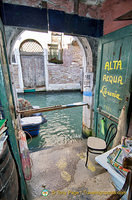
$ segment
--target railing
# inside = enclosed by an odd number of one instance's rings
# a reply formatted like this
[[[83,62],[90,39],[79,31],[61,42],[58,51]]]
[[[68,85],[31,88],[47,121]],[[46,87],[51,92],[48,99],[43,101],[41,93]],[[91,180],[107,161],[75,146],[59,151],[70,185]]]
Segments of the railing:
[[[76,103],[64,105],[59,105],[47,107],[35,109],[25,110],[20,110],[22,111],[18,110],[17,109],[17,113],[22,114],[24,114],[26,116],[27,115],[31,115],[37,113],[45,112],[57,110],[59,110],[75,107],[83,106],[87,105],[88,107],[89,109],[89,107],[88,103],[82,102],[78,102]]]
[[[113,115],[109,113],[107,113],[107,112],[103,110],[99,107],[100,108],[97,108],[98,113],[109,119],[114,122],[118,124],[119,119]]]

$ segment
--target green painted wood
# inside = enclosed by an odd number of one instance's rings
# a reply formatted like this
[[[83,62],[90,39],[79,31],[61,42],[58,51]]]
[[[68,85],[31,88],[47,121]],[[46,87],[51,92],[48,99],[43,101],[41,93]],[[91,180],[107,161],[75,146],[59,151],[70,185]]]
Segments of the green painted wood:
[[[24,93],[32,93],[36,91],[35,89],[24,89]]]
[[[9,68],[7,60],[5,44],[4,40],[3,27],[1,20],[0,23],[0,52],[1,50],[0,57],[0,98],[3,110],[4,116],[7,120],[7,124],[8,130],[9,140],[12,152],[17,165],[18,173],[19,171],[20,182],[20,186],[22,197],[22,199],[27,199],[27,192],[26,185],[23,174],[22,169],[19,152],[18,146],[15,134],[15,129],[16,127],[14,121],[15,123],[15,115],[14,108],[12,91],[10,78],[9,73]]]
[[[131,86],[130,84],[132,77],[132,25],[129,26],[124,28],[107,35],[101,38],[100,41],[98,53],[98,61],[96,81],[95,104],[95,117],[94,130],[98,137],[104,138],[103,134],[101,132],[101,127],[100,129],[101,123],[102,115],[98,113],[98,109],[99,107],[104,111],[118,119],[120,115],[121,110],[125,104],[128,108],[129,103],[130,91]],[[108,126],[112,121],[106,118],[105,119],[105,126],[106,130]]]
[[[102,58],[102,54],[103,48],[101,40],[99,41],[98,52],[98,57],[97,68],[96,75],[97,73],[96,78],[96,84],[95,91],[94,106],[94,135],[97,136],[97,128],[98,118],[98,114],[97,110],[99,102],[99,94],[98,92],[100,88],[100,84],[101,70]]]

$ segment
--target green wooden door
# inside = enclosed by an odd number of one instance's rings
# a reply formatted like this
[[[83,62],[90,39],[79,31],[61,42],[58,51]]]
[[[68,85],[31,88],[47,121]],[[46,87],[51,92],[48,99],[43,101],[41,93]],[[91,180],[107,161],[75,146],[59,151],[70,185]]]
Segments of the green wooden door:
[[[129,104],[129,100],[131,88],[132,66],[132,25],[129,26],[102,37],[100,40],[98,55],[98,61],[96,81],[95,102],[95,113],[94,120],[95,124],[94,128],[95,132],[98,137],[104,138],[101,127],[101,120],[104,116],[105,119],[105,129],[107,129],[109,124],[114,121],[115,124],[117,122],[124,104],[126,105]]]
[[[21,199],[27,199],[27,192],[26,185],[24,179],[23,172],[22,174],[22,169],[19,152],[17,141],[16,137],[17,131],[16,116],[13,99],[13,96],[11,82],[10,78],[9,67],[7,59],[5,44],[4,35],[4,29],[1,20],[0,21],[0,100],[2,111],[3,114],[5,119],[7,119],[8,135],[8,137],[9,141],[13,156],[15,160],[16,165],[18,170],[19,176],[20,189]]]

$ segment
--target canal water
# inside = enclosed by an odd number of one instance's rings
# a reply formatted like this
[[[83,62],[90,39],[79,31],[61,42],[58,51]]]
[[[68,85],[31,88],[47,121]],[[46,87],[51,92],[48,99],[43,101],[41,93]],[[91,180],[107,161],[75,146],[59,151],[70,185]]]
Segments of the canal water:
[[[67,143],[70,140],[83,137],[82,136],[82,111],[83,107],[77,107],[73,108],[69,108],[67,109],[48,112],[43,113],[44,117],[48,120],[47,121],[46,123],[41,125],[39,135],[36,137],[32,138],[32,140],[28,145],[30,150],[38,150],[45,147],[49,146],[53,146]],[[24,98],[29,101],[32,105],[33,106],[37,105],[41,107],[46,107],[50,106],[59,105],[69,104],[77,102],[82,102],[83,96],[80,92],[60,92],[48,93],[43,92],[39,93],[25,93],[18,96],[19,97]]]

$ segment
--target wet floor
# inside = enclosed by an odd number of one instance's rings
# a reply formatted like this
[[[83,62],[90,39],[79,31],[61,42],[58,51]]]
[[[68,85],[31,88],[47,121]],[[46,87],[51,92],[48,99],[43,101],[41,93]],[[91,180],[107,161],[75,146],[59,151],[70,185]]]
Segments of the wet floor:
[[[40,126],[40,132],[38,136],[33,138],[31,143],[29,145],[29,149],[32,150],[38,150],[45,147],[50,146],[54,146],[58,145],[65,144],[70,140],[77,138],[81,138],[82,136],[82,111],[83,107],[75,107],[77,108],[73,108],[62,110],[54,111],[43,113],[48,122]],[[18,96],[26,99],[31,102],[33,106],[37,105],[41,107],[45,107],[57,105],[71,104],[72,103],[79,102],[83,101],[83,97],[82,93],[78,92],[60,92],[48,93],[43,92],[39,93],[25,93]]]

